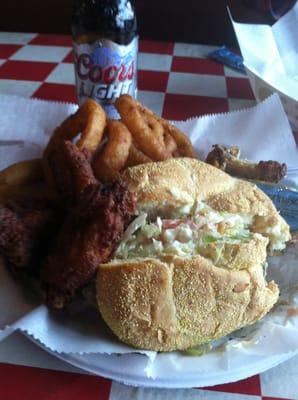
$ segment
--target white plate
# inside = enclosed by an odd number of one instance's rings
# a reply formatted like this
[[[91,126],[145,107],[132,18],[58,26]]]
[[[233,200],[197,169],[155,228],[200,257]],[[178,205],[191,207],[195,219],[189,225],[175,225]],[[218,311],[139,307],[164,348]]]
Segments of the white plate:
[[[240,367],[230,368],[229,372],[222,370],[203,372],[199,372],[192,366],[193,362],[193,356],[188,357],[189,361],[185,365],[187,373],[177,369],[169,354],[158,354],[154,364],[155,366],[154,370],[156,374],[156,378],[148,378],[145,371],[148,361],[147,357],[139,354],[133,354],[117,356],[117,355],[92,354],[86,355],[66,354],[54,352],[27,334],[26,336],[32,341],[46,351],[64,361],[87,372],[117,381],[128,385],[144,387],[165,388],[187,388],[213,386],[238,381],[263,372],[274,367],[298,354],[298,351],[273,357],[259,357],[249,363],[245,363]]]
[[[261,321],[260,326],[251,325],[251,335],[258,330],[259,338],[257,342],[251,341],[253,345],[244,346],[240,352],[238,345],[229,347],[229,354],[227,358],[225,352],[221,353],[219,351],[211,352],[200,357],[188,356],[180,352],[166,353],[159,353],[151,364],[148,357],[137,353],[120,355],[112,355],[96,353],[91,354],[59,353],[51,350],[39,341],[28,335],[27,337],[46,351],[70,364],[89,372],[98,375],[129,385],[146,387],[167,388],[187,388],[211,386],[238,381],[263,372],[272,368],[298,354],[296,342],[297,331],[294,332],[294,338],[295,346],[286,347],[280,346],[280,340],[284,337],[278,330],[274,333],[267,319],[267,325]],[[277,265],[272,258],[270,272],[275,274],[278,282],[279,276],[277,271],[283,275],[285,274],[284,269],[280,270],[280,258],[277,258]],[[288,253],[294,252],[295,256],[292,260],[289,253],[286,264],[292,272],[296,272],[291,268],[297,264],[296,247]],[[285,283],[281,278],[282,287],[287,293]],[[245,337],[249,337],[249,330],[245,333]],[[286,336],[290,342],[291,335]],[[292,281],[291,274],[288,281]],[[294,274],[293,279],[298,277]]]
[[[45,312],[44,329],[34,336],[40,340],[27,337],[45,350],[68,363],[94,374],[98,375],[127,384],[137,386],[163,388],[186,388],[210,386],[227,383],[243,379],[265,371],[281,363],[298,354],[297,336],[298,328],[298,318],[287,316],[287,308],[283,308],[287,304],[296,304],[296,286],[292,287],[293,282],[298,282],[298,274],[297,265],[298,257],[296,243],[293,247],[289,247],[283,258],[279,257],[271,258],[268,273],[268,281],[274,277],[280,285],[282,304],[259,322],[235,333],[227,338],[226,343],[216,343],[212,351],[199,357],[188,356],[181,352],[158,353],[153,363],[148,356],[135,353],[126,354],[131,348],[116,347],[112,339],[104,336],[103,326],[97,334],[97,328],[93,332],[86,310],[82,314],[76,314],[74,319],[52,319]],[[77,344],[74,346],[67,347],[68,338]],[[113,355],[101,354],[109,349],[115,353]],[[22,331],[30,332],[30,327],[23,325]],[[101,347],[96,347],[100,338],[102,338]],[[79,350],[85,352],[81,355],[74,353]],[[62,353],[48,349],[61,349]],[[40,327],[42,318],[37,318]],[[121,351],[125,355],[115,355]],[[89,317],[92,321],[93,313]],[[91,355],[90,349],[94,351]]]

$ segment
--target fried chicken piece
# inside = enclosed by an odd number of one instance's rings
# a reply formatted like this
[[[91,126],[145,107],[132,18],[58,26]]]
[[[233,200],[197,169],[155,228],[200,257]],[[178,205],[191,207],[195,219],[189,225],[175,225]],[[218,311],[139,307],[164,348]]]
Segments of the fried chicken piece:
[[[217,144],[213,146],[213,150],[207,155],[206,162],[230,174],[231,175],[249,179],[259,180],[277,183],[287,174],[287,168],[286,164],[271,160],[267,161],[261,161],[257,164],[244,160],[239,159],[240,155],[240,149],[237,147],[228,148]]]
[[[277,183],[286,176],[287,172],[287,165],[284,163],[280,163],[276,161],[270,160],[266,161],[260,161],[257,166],[259,178],[254,178],[261,180],[270,182]]]
[[[103,187],[98,183],[87,189],[78,202],[69,213],[64,224],[55,241],[48,257],[41,270],[41,277],[46,287],[46,302],[54,308],[63,308],[79,289],[90,282],[94,276],[98,265],[107,261],[111,256],[119,243],[126,228],[134,212],[136,200],[133,194],[129,192],[125,184],[119,183]]]
[[[56,212],[47,205],[40,202],[30,202],[24,200],[17,202],[9,202],[4,205],[0,205],[0,252],[11,264],[19,269],[33,270],[36,266],[50,237],[56,229],[57,219],[55,218]]]
[[[63,141],[55,152],[51,153],[45,165],[46,171],[46,175],[51,186],[54,186],[65,202],[70,203],[74,203],[87,188],[97,183],[97,181],[93,174],[93,173],[90,163],[90,155],[87,150],[79,150],[76,145],[69,141]]]

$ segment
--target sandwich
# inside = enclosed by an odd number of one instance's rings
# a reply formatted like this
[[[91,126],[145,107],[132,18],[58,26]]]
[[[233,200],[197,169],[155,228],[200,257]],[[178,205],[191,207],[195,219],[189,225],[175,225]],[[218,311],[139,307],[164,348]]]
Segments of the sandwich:
[[[254,323],[266,315],[278,300],[279,290],[275,282],[266,282],[266,254],[282,250],[290,238],[289,227],[277,211],[270,199],[252,183],[237,179],[212,166],[194,159],[177,158],[159,162],[149,163],[128,168],[120,178],[137,197],[137,211],[135,217],[124,233],[122,240],[109,262],[99,265],[96,278],[96,299],[99,310],[105,322],[120,340],[136,348],[158,351],[182,350],[218,339],[236,330]]]

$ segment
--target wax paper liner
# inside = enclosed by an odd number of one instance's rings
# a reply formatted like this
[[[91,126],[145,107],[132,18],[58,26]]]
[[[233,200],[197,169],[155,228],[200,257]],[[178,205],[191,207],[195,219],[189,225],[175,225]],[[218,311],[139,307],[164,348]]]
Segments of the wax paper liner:
[[[297,249],[289,249],[290,255],[278,259],[269,270],[272,276],[283,268],[283,273],[276,280],[284,290],[284,298],[290,286],[291,296],[280,306],[255,326],[238,332],[220,342],[215,343],[215,349],[201,357],[192,357],[191,362],[189,357],[180,352],[156,355],[156,352],[141,352],[149,358],[145,370],[148,377],[156,377],[163,363],[172,363],[176,369],[186,373],[190,370],[205,371],[217,369],[228,371],[231,365],[242,365],[258,357],[268,357],[298,351],[298,318],[295,314],[297,306],[298,268]],[[0,323],[0,340],[17,329],[26,333],[52,351],[65,354],[91,354],[95,353],[116,354],[136,353],[135,349],[119,342],[102,322],[98,314],[92,308],[77,310],[75,314],[54,315],[44,306],[36,303],[20,285],[13,280],[4,266],[0,271],[0,302],[1,306]],[[244,157],[256,161],[270,159],[275,159],[286,163],[294,168],[298,166],[298,155],[293,136],[278,96],[273,96],[254,108],[236,112],[193,118],[185,122],[177,122],[178,126],[190,136],[199,158],[204,159],[213,144],[236,145],[240,146]],[[0,168],[20,160],[39,156],[54,128],[68,115],[76,110],[76,105],[25,99],[12,96],[0,96],[0,107],[2,111],[0,118]],[[280,262],[281,266],[273,267]]]
[[[255,98],[260,101],[276,91],[279,95],[294,131],[298,131],[298,32],[297,28],[298,18],[298,3],[296,3],[285,15],[272,25],[238,23],[232,20],[232,22],[242,55],[244,59],[244,63]]]

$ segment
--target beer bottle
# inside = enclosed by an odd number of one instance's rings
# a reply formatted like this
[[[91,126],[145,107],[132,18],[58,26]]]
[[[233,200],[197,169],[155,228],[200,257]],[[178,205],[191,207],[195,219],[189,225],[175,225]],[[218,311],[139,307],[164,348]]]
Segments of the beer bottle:
[[[82,103],[88,96],[104,106],[110,105],[122,94],[127,93],[135,97],[137,93],[137,59],[138,43],[137,26],[135,10],[130,0],[74,0],[73,9],[72,30],[75,65],[76,84],[79,103]]]

